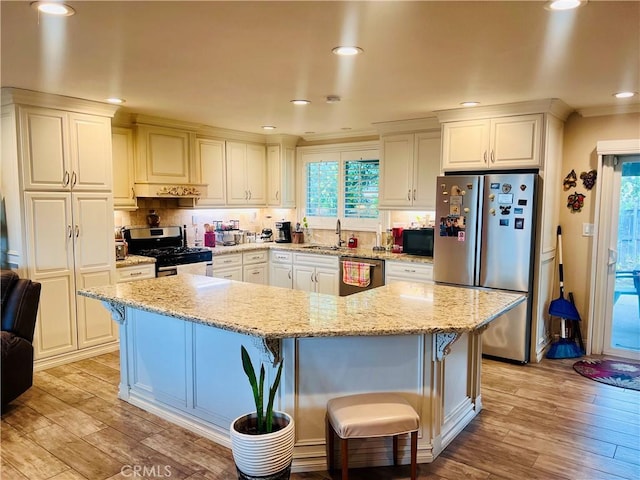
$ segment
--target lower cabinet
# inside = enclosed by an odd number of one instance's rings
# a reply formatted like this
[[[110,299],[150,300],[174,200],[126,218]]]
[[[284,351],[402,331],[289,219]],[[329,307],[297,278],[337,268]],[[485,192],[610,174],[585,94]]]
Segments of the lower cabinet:
[[[270,253],[270,264],[269,285],[285,288],[293,288],[293,265],[292,267],[293,256],[292,252],[272,250]]]
[[[423,283],[433,283],[433,265],[431,264],[418,263],[395,261],[385,261],[385,284],[390,284],[395,282],[404,281]]]
[[[238,281],[242,281],[243,279],[242,254],[229,254],[213,257],[212,277]]]
[[[334,295],[339,295],[339,258],[336,256],[294,253],[293,258],[293,288],[306,291]]]
[[[253,251],[243,253],[243,281],[256,284],[268,285],[268,251]]]
[[[147,264],[140,264],[127,267],[121,267],[116,269],[116,283],[122,283],[146,279],[155,278],[155,264],[151,263]]]

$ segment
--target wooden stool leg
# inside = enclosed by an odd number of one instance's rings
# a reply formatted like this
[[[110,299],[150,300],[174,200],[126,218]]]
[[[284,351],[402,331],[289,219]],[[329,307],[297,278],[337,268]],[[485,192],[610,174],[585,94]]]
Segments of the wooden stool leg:
[[[333,469],[334,461],[334,431],[327,414],[326,419],[326,426],[325,430],[326,434],[326,438],[327,452],[326,451],[327,459],[327,469],[330,473]]]
[[[345,439],[341,439],[341,446],[342,466],[342,480],[348,480],[348,439],[344,438]]]
[[[393,439],[393,462],[394,466],[398,466],[398,436],[394,434]]]
[[[411,454],[410,452],[411,458],[411,480],[416,480],[417,476],[417,447],[418,433],[419,432],[415,431],[411,433]]]

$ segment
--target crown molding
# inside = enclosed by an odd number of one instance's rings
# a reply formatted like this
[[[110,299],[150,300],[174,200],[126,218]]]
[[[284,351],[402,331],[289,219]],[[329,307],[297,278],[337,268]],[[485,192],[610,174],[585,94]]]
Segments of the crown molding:
[[[199,125],[195,135],[199,138],[202,137],[214,138],[224,140],[231,140],[263,144],[267,143],[268,136],[267,135],[255,133],[210,126],[206,125]]]
[[[465,107],[447,110],[439,110],[434,112],[441,123],[455,121],[472,120],[505,116],[546,113],[550,114],[565,122],[574,109],[559,99],[554,98],[544,99],[506,104],[472,107]]]
[[[360,137],[365,137],[378,136],[379,132],[376,130],[347,130],[349,131],[336,132],[332,133],[312,134],[306,134],[302,136],[303,140],[306,142],[311,142],[327,140],[336,140],[348,138],[351,139],[356,139]]]
[[[10,87],[2,87],[1,96],[1,105],[16,104],[50,108],[109,117],[113,117],[115,113],[120,107],[117,105],[72,97]]]
[[[441,127],[438,117],[434,116],[422,118],[405,120],[382,122],[373,123],[380,135],[396,134],[403,133],[411,133],[423,131],[440,131]]]
[[[640,154],[640,139],[629,139],[625,140],[613,140],[597,141],[597,151],[598,155],[613,155],[636,154]]]
[[[594,107],[589,107],[576,110],[582,117],[590,117],[601,116],[616,115],[630,113],[640,113],[640,103],[634,103],[630,104],[613,105]]]

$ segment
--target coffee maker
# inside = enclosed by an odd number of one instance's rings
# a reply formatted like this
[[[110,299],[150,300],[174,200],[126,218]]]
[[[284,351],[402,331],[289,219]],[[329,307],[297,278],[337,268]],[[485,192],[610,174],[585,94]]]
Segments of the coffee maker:
[[[275,242],[278,243],[292,243],[291,228],[291,222],[287,221],[277,222],[275,224],[277,231],[277,236]]]

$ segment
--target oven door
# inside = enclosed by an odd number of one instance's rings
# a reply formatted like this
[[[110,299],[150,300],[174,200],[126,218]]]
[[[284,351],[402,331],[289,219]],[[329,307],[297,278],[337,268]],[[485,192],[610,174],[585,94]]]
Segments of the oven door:
[[[205,276],[207,273],[207,266],[211,265],[212,261],[206,261],[200,262],[186,264],[176,265],[177,274],[181,274],[186,273],[200,275]]]

